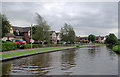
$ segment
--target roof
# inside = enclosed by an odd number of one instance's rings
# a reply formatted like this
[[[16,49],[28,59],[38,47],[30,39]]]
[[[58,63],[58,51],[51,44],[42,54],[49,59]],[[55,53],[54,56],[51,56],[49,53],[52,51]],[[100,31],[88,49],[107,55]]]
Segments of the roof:
[[[80,40],[85,39],[86,39],[87,41],[88,37],[80,37]]]
[[[7,37],[15,37],[15,35],[11,33],[8,33],[4,36]]]
[[[104,38],[104,36],[97,36],[96,37],[97,40],[99,37],[101,37],[101,40],[105,39]]]
[[[12,27],[14,31],[19,30],[21,32],[28,32],[30,29],[30,27],[20,27],[12,26]]]
[[[49,34],[51,34],[56,31],[49,31]]]
[[[16,38],[19,38],[23,39],[25,37],[23,36],[16,36]]]

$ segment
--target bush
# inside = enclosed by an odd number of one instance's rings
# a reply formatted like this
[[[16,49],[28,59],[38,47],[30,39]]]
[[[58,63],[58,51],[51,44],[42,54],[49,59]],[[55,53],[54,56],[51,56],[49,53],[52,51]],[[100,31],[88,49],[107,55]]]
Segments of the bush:
[[[76,47],[80,47],[78,44]]]
[[[113,47],[113,51],[120,53],[120,45],[117,45]]]
[[[25,45],[26,44],[21,45],[20,49],[21,48],[22,49],[28,48],[27,49],[31,48],[31,44],[27,44]],[[32,48],[37,48],[42,47],[42,44],[32,44]]]
[[[25,43],[24,45],[23,43],[20,47],[20,49],[25,49],[26,47]]]
[[[55,44],[48,44],[45,46],[50,47],[55,47],[57,45]]]
[[[6,51],[13,50],[17,49],[18,44],[16,43],[9,42],[5,42],[3,43],[2,44],[2,51]]]

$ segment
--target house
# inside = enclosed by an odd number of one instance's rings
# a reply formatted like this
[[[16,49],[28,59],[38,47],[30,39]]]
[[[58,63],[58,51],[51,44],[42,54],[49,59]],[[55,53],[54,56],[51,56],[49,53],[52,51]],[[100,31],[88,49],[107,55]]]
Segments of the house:
[[[54,31],[49,31],[50,37],[50,43],[57,44],[57,39],[56,32]]]
[[[31,39],[29,35],[30,29],[30,27],[18,27],[12,26],[14,34],[16,35],[16,39],[22,39],[26,41],[26,43],[30,43],[30,39]]]
[[[104,43],[104,39],[105,41],[104,36],[96,36],[96,41],[94,42],[99,43]]]
[[[105,37],[103,36],[96,36],[96,38],[95,42],[98,43],[104,43],[105,39]],[[79,35],[79,39],[77,36],[78,42],[90,43],[89,42],[88,37],[80,37]]]
[[[78,36],[80,37],[80,42],[88,43],[89,41],[88,42],[88,37],[82,37]]]
[[[21,27],[11,26],[9,33],[6,34],[5,37],[2,38],[2,40],[7,41],[5,40],[10,40],[21,39],[25,41],[27,42],[25,43],[30,43],[30,39],[31,39],[29,35],[31,34],[29,34],[30,30],[30,27]]]
[[[5,41],[9,40],[13,40],[17,37],[13,34],[13,28],[11,26],[9,33],[5,34],[5,36],[1,39]]]
[[[60,33],[56,33],[57,43],[60,43],[61,41]]]

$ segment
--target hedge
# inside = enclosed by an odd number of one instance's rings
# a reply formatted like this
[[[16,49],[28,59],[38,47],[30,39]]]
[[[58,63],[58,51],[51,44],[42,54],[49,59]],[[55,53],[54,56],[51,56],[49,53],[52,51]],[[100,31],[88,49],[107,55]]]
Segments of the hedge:
[[[27,45],[24,44],[19,47],[22,49],[27,49],[31,48],[31,44],[25,44]],[[42,44],[32,44],[33,49],[34,48],[38,48],[42,47]]]
[[[2,51],[5,51],[14,50],[18,48],[20,46],[19,43],[6,42],[4,43],[2,43]]]
[[[47,44],[44,46],[48,47],[52,47],[61,46],[72,46],[76,44]]]

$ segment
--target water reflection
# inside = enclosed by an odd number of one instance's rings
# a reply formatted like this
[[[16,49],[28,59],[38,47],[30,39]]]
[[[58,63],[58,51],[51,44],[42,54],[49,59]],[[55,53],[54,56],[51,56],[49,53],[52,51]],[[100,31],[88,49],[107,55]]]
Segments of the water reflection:
[[[69,75],[69,74],[73,72],[71,71],[66,71],[69,70],[77,64],[75,64],[75,60],[74,60],[76,55],[75,50],[74,48],[74,50],[64,51],[62,54],[61,61],[62,59],[61,65],[62,63],[61,67],[62,65],[61,70],[65,70],[64,76],[65,75]]]
[[[60,51],[48,53],[41,54],[27,57],[14,60],[3,62],[3,66],[2,69],[3,75],[24,75],[28,74],[35,75],[117,75],[118,73],[118,55],[115,53],[110,49],[105,46],[102,46],[98,47],[91,47],[81,48],[70,50]]]
[[[91,47],[93,48],[88,49],[88,53],[90,57],[90,58],[94,58],[96,54],[95,47]]]
[[[43,75],[47,73],[48,73],[51,68],[50,67],[50,61],[51,59],[49,54],[42,54],[41,56],[41,53],[38,57],[38,55],[36,56],[32,56],[25,58],[20,59],[7,62],[3,65],[3,71],[6,71],[2,73],[4,74],[3,75],[7,73],[8,74],[13,74],[11,75],[17,74],[18,75],[22,74],[23,76],[23,74],[27,75],[30,74],[28,75],[33,74]]]

